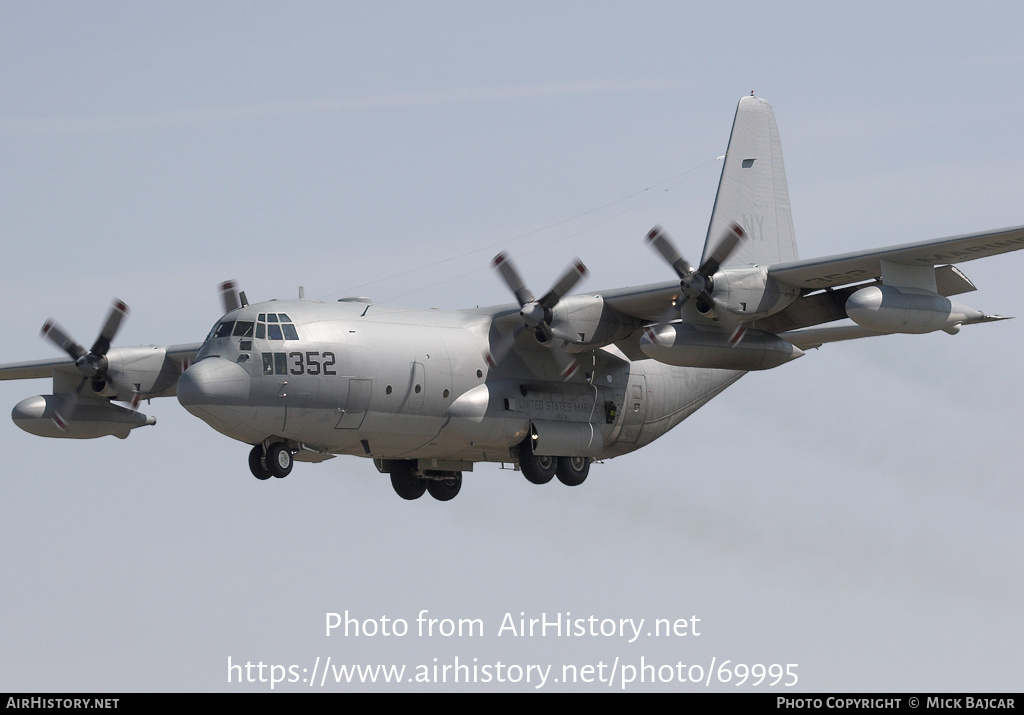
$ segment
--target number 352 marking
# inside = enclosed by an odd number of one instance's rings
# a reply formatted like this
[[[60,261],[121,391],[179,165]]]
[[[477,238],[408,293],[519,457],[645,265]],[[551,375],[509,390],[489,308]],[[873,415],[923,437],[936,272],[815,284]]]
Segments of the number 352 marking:
[[[311,351],[303,352],[296,351],[287,353],[290,361],[289,372],[293,375],[337,375],[333,368],[336,363],[336,358],[334,352],[325,352]]]

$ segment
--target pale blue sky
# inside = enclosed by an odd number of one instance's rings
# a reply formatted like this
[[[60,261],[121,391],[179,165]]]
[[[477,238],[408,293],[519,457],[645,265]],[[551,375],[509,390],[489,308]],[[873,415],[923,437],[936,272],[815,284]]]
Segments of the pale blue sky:
[[[216,285],[235,277],[251,298],[361,294],[405,304],[456,308],[510,300],[487,262],[504,247],[539,291],[577,254],[591,270],[586,288],[610,288],[671,278],[641,239],[654,223],[663,224],[688,256],[701,250],[736,101],[753,90],[773,103],[779,124],[801,256],[808,257],[1022,224],[1024,12],[1011,3],[506,3],[118,3],[8,2],[0,5],[0,215],[8,317],[0,363],[51,356],[38,327],[53,315],[80,341],[91,341],[113,295],[132,306],[118,345],[200,341],[219,314]],[[749,375],[666,437],[638,453],[595,466],[583,487],[531,486],[517,473],[481,465],[453,503],[402,502],[368,461],[348,457],[296,468],[289,479],[258,483],[246,469],[247,446],[223,438],[166,398],[142,409],[160,421],[125,440],[42,440],[0,423],[8,460],[0,488],[0,690],[260,690],[227,683],[227,659],[305,665],[320,656],[347,662],[415,664],[458,657],[510,663],[687,662],[799,663],[800,688],[811,690],[1018,690],[1024,588],[1020,420],[1020,320],[964,329],[959,335],[904,336],[829,346],[774,371]],[[439,616],[483,618],[493,632],[505,612],[650,619],[700,616],[700,639],[633,645],[595,639],[349,640],[322,637],[325,610],[413,620],[422,607]],[[1023,315],[1019,278],[1024,256],[1011,255],[961,266],[980,289],[962,300],[986,312]],[[0,383],[0,405],[50,390],[49,382]]]

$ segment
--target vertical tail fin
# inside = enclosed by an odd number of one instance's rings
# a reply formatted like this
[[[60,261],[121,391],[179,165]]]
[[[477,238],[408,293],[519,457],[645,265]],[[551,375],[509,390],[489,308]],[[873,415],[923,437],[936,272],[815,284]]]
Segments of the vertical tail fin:
[[[717,238],[727,230],[730,223],[735,221],[743,227],[748,237],[726,261],[727,265],[764,265],[797,260],[797,250],[780,141],[772,106],[764,100],[751,95],[741,99],[738,104],[705,245],[702,264]]]

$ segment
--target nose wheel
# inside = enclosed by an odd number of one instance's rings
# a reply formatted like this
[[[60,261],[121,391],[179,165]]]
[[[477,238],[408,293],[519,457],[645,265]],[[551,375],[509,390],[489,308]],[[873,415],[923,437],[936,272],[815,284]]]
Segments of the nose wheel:
[[[288,446],[280,442],[276,442],[265,448],[262,443],[255,445],[249,453],[249,466],[252,473],[257,479],[265,480],[271,477],[284,478],[290,474],[294,462],[292,454]]]

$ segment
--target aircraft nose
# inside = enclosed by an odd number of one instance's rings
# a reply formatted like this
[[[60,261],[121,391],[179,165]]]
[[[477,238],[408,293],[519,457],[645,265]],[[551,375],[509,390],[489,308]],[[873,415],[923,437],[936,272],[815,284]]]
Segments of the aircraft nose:
[[[176,391],[179,402],[191,413],[217,428],[229,428],[237,425],[241,418],[240,410],[247,405],[250,391],[250,376],[240,365],[222,358],[211,357],[202,360],[189,367],[178,379]]]

